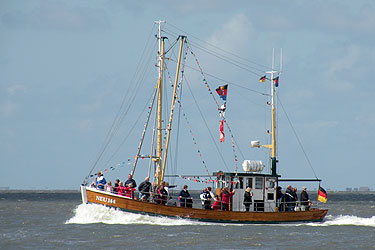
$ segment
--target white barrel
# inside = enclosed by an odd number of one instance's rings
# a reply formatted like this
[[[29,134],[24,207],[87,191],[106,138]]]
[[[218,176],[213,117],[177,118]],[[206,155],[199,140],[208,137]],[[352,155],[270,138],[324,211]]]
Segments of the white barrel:
[[[263,171],[264,167],[265,167],[262,161],[252,160],[244,160],[243,164],[242,162],[243,170],[246,172],[259,172]]]

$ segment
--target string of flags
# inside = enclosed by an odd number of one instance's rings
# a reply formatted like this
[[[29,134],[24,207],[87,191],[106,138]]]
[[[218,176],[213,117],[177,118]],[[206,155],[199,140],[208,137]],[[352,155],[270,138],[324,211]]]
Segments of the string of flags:
[[[224,124],[226,105],[226,100],[227,96],[228,84],[225,85],[221,86],[219,86],[216,90],[216,91],[219,96],[224,102],[218,109],[220,118],[221,118],[220,125],[220,142],[224,142],[225,140],[224,128]]]
[[[198,183],[203,183],[208,184],[213,183],[217,183],[221,182],[227,184],[231,184],[235,185],[240,182],[238,181],[230,181],[228,182],[224,180],[213,179],[209,178],[202,178],[198,176],[199,177],[192,176],[194,177],[188,177],[180,175],[178,177],[185,180],[192,181]]]
[[[228,123],[225,119],[224,114],[221,110],[224,109],[224,112],[226,108],[226,104],[220,105],[219,104],[214,96],[212,91],[207,81],[204,73],[202,68],[201,67],[197,58],[191,49],[190,48],[190,52],[193,56],[194,57],[199,69],[201,74],[203,78],[203,82],[205,85],[210,95],[212,96],[220,114],[222,114],[223,127],[222,132],[224,132],[224,123],[225,123],[227,127],[231,137],[232,145],[232,150],[234,154],[235,168],[236,172],[238,168],[238,161],[236,152],[235,148],[235,144],[233,134]],[[228,86],[225,84],[221,90],[219,86],[220,93],[222,97],[221,98],[226,100]],[[223,137],[222,141],[225,137],[223,133]],[[226,85],[226,89],[225,88]]]
[[[104,169],[97,172],[97,173],[89,175],[91,176],[89,177],[93,177],[97,175],[98,172],[99,172],[106,173],[110,171],[111,171],[121,168],[128,166],[130,166],[132,163],[130,159],[128,159],[127,162],[124,162],[118,163],[114,165]]]

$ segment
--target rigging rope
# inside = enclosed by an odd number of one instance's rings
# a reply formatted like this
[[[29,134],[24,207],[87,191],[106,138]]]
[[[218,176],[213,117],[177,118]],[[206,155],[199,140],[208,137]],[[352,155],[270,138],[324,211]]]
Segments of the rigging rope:
[[[138,87],[135,92],[135,93],[131,99],[130,103],[127,108],[124,112],[122,111],[125,105],[125,100],[129,100],[128,96],[131,92],[130,90],[133,85],[130,85],[123,98],[119,109],[115,116],[111,126],[107,134],[95,160],[93,165],[88,174],[83,181],[83,185],[86,185],[89,178],[103,156],[110,143],[114,137],[118,133],[121,124],[128,113],[132,105],[133,101],[139,90],[141,86],[135,79],[140,71],[142,63],[147,60],[144,57],[146,53],[146,48],[149,48],[150,36],[146,43],[142,53],[141,58],[137,66],[136,71],[131,81]],[[151,29],[151,33],[154,33],[155,23]],[[144,75],[146,74],[141,74]],[[121,115],[122,112],[122,117]]]
[[[270,94],[265,93],[245,87],[241,85],[228,80],[226,80],[222,78],[216,76],[212,74],[208,73],[205,71],[203,71],[206,76],[209,76],[213,78],[227,83],[250,91],[256,93],[260,95],[266,96],[270,96]],[[188,68],[192,70],[200,73],[201,72],[200,70],[195,68],[191,66],[186,65],[186,68]],[[169,60],[176,62],[172,59]]]
[[[141,138],[140,143],[137,150],[137,155],[136,155],[132,171],[131,170],[131,174],[133,177],[136,168],[139,156],[143,143],[146,132],[151,115],[153,106],[154,106],[155,98],[156,100],[157,89],[155,88],[151,104],[150,105],[148,108],[149,109],[148,111],[146,123],[145,123]]]
[[[289,118],[288,114],[287,114],[281,101],[279,96],[278,96],[276,92],[276,94],[278,97],[278,102],[279,102],[288,121],[291,127],[294,134],[295,135],[300,147],[303,152],[306,159],[310,167],[311,168],[316,179],[318,179],[318,178],[312,165],[303,146],[301,141],[298,136],[298,135],[295,130],[290,119]]]
[[[207,42],[183,30],[168,22],[166,22],[166,24],[171,26],[176,29],[183,32],[183,33],[189,35],[187,36],[192,37],[197,40],[212,47],[224,52],[237,58],[247,62],[251,63],[260,67],[263,68],[262,72],[265,69],[269,70],[269,67],[258,63],[250,60],[248,59],[235,54],[232,52],[225,50]],[[168,30],[170,29],[166,28],[164,29]],[[170,32],[174,33],[174,32],[170,30]]]
[[[177,101],[179,105],[181,110],[182,110],[182,114],[186,122],[190,133],[192,137],[193,143],[196,146],[197,152],[198,153],[200,158],[201,158],[202,163],[208,175],[210,175],[208,168],[202,155],[202,153],[192,130],[192,128],[186,114],[183,109],[180,100],[177,100]]]

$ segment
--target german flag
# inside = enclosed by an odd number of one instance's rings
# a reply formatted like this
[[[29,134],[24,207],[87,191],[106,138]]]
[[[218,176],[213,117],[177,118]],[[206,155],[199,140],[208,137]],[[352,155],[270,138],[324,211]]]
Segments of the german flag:
[[[327,199],[327,194],[324,188],[323,188],[319,186],[318,195],[317,199],[321,202],[326,203]]]
[[[259,80],[261,82],[265,82],[266,80],[266,75],[262,76]]]

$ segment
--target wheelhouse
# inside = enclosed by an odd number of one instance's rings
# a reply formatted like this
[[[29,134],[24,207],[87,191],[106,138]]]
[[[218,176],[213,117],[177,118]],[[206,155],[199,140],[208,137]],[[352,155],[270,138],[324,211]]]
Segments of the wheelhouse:
[[[253,196],[252,199],[252,204],[249,211],[264,212],[274,212],[276,207],[276,194],[278,179],[279,176],[269,174],[253,173],[245,173],[215,172],[214,175],[217,176],[216,187],[216,192],[218,195],[223,187],[228,187],[232,190],[235,190],[235,194],[232,198],[231,205],[231,211],[245,211],[245,207],[243,203],[244,194],[247,187],[250,187]]]

